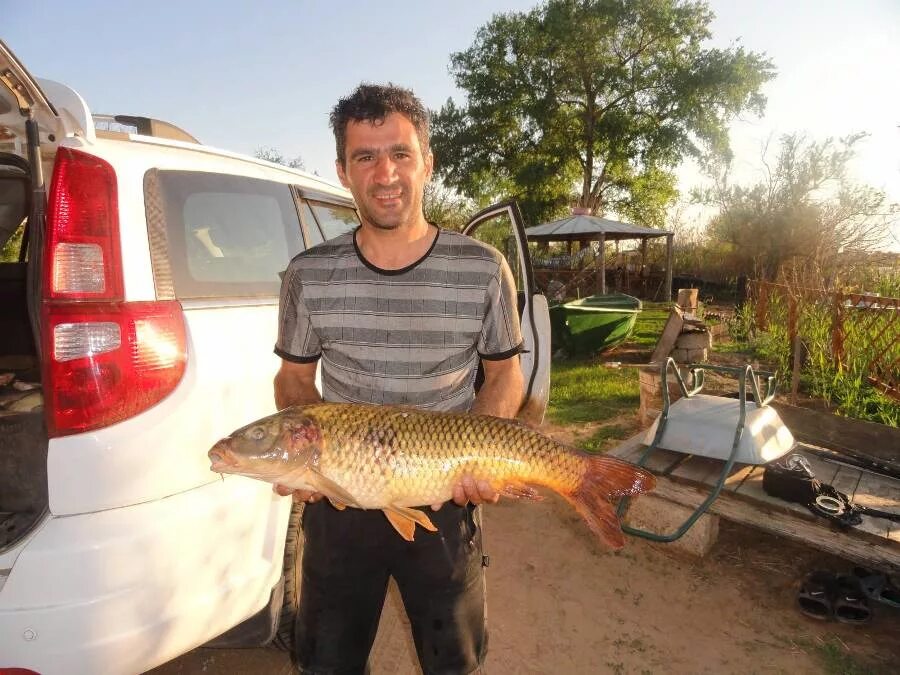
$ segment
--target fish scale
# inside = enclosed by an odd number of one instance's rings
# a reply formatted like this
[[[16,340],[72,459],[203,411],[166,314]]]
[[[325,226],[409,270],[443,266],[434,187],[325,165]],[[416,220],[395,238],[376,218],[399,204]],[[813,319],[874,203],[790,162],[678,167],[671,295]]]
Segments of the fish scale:
[[[653,475],[638,467],[610,457],[593,456],[556,441],[514,421],[467,413],[443,413],[396,407],[355,404],[323,403],[288,408],[236,431],[216,444],[209,453],[215,471],[239,474],[303,490],[319,491],[338,508],[382,509],[396,529],[407,539],[412,539],[416,523],[429,530],[436,529],[426,514],[412,507],[441,503],[452,498],[454,488],[465,475],[490,484],[494,490],[511,496],[538,498],[531,485],[545,486],[559,493],[579,512],[594,532],[612,547],[620,547],[624,539],[610,501],[623,495],[633,496],[653,488]]]
[[[577,455],[561,451],[564,446],[523,426],[493,417],[467,414],[441,414],[434,420],[430,415],[395,409],[387,417],[380,408],[367,409],[368,415],[354,415],[354,411],[328,404],[306,407],[304,411],[325,427],[337,429],[335,442],[324,445],[320,461],[321,471],[332,480],[350,477],[343,485],[369,509],[380,503],[395,503],[404,507],[443,502],[452,496],[452,486],[466,473],[482,475],[500,490],[504,479],[525,483],[538,481],[542,484],[552,483],[562,489],[573,489],[584,473],[584,464]],[[387,455],[396,460],[393,466],[384,461],[384,451],[371,440],[388,437],[392,443]],[[370,467],[381,471],[353,471],[353,467]],[[332,451],[332,446],[350,448],[349,452]],[[371,481],[373,472],[379,480]]]

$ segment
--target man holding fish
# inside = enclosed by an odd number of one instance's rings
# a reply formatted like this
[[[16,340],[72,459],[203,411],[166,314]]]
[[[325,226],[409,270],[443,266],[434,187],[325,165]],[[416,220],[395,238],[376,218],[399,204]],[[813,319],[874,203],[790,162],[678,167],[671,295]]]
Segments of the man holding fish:
[[[308,502],[302,524],[305,539],[299,607],[295,624],[294,656],[302,674],[365,673],[390,577],[396,579],[411,625],[423,673],[467,674],[480,670],[486,654],[485,599],[479,505],[505,495],[537,499],[533,485],[549,487],[568,501],[602,543],[619,549],[625,542],[611,501],[651,490],[655,481],[649,472],[611,457],[589,455],[510,420],[520,407],[524,389],[518,355],[522,345],[512,275],[503,257],[493,248],[424,220],[421,195],[432,170],[427,112],[410,91],[391,86],[362,85],[332,111],[340,179],[354,194],[363,224],[354,232],[332,239],[297,256],[289,265],[282,285],[279,334],[275,350],[283,362],[274,384],[278,413],[241,428],[217,443],[208,453],[213,471],[242,475],[274,483],[276,491]],[[321,359],[323,392],[315,388],[316,362]],[[476,395],[474,384],[480,361],[485,380]]]
[[[433,167],[427,110],[411,92],[394,86],[363,85],[336,105],[330,117],[337,148],[336,169],[342,184],[353,193],[362,222],[357,230],[305,252],[291,262],[282,287],[277,354],[284,360],[274,383],[277,408],[320,401],[402,405],[437,411],[468,411],[505,418],[515,417],[523,397],[523,381],[518,354],[522,346],[513,279],[503,256],[486,245],[426,221],[422,208],[423,191]],[[487,481],[476,481],[466,473],[453,488],[451,504],[434,504],[431,518],[438,532],[421,532],[413,542],[401,539],[380,512],[357,509],[336,510],[313,491],[296,490],[295,497],[309,502],[302,520],[305,537],[300,608],[296,623],[295,656],[301,672],[364,673],[380,616],[390,575],[398,581],[424,673],[469,673],[478,669],[486,654],[485,603],[479,514],[474,506],[500,497]],[[323,393],[315,388],[316,362],[321,358]],[[476,396],[474,385],[479,360],[485,379]],[[280,495],[291,491],[277,485]]]

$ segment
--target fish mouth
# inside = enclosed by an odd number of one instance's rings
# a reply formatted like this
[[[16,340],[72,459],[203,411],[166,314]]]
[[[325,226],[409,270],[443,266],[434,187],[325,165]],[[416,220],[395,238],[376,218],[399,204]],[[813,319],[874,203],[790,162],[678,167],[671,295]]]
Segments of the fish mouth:
[[[229,473],[236,467],[238,463],[236,458],[232,452],[227,448],[222,446],[222,442],[218,442],[208,453],[208,457],[211,463],[211,471],[218,473]]]

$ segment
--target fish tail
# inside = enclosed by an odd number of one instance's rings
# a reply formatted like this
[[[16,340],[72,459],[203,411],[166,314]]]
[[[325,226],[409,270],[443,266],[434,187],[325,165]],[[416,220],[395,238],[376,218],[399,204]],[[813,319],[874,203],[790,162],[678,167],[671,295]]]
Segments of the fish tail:
[[[624,545],[624,538],[618,518],[611,501],[626,496],[635,496],[651,490],[655,487],[655,477],[646,470],[617,458],[589,456],[585,458],[586,469],[579,484],[566,497],[596,535],[605,543],[614,549],[621,549]]]

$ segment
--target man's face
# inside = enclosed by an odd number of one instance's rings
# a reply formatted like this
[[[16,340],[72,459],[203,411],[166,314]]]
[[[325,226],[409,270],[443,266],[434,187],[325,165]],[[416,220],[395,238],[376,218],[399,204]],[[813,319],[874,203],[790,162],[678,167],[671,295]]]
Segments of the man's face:
[[[422,215],[422,196],[425,184],[432,174],[433,159],[430,151],[424,155],[414,125],[402,114],[390,113],[380,122],[349,122],[346,129],[345,166],[337,160],[336,167],[340,182],[352,192],[364,222],[382,229],[392,229],[415,222]]]

